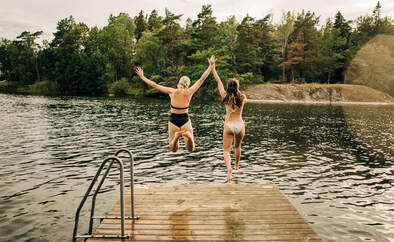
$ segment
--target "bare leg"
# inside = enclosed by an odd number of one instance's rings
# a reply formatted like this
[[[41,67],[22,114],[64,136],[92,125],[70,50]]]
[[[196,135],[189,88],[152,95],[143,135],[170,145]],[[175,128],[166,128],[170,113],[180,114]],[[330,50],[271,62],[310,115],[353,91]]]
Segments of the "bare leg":
[[[179,140],[182,135],[182,133],[180,130],[179,132],[175,132],[174,138],[171,140],[169,146],[170,144],[170,149],[172,152],[176,152],[179,148]]]
[[[194,141],[193,130],[190,119],[186,124],[184,124],[181,128],[183,132],[182,135],[185,141],[185,143],[186,147],[189,152],[193,152],[195,147]]]
[[[169,122],[168,126],[169,138],[169,143],[170,151],[175,152],[179,149],[179,138],[180,138],[182,134],[181,133],[180,128],[179,128],[170,122]]]
[[[239,148],[235,148],[235,164],[234,169],[237,170],[239,169],[239,162],[241,154],[241,147],[237,147]]]
[[[193,138],[193,134],[189,131],[185,131],[187,132],[183,133],[183,136],[185,140],[187,150],[190,152],[193,152],[195,147]]]
[[[224,161],[226,165],[227,169],[227,181],[230,182],[231,182],[232,178],[232,173],[231,160],[230,153],[231,147],[234,137],[231,131],[224,124],[223,137],[223,151]]]
[[[238,134],[235,137],[234,147],[235,155],[235,165],[234,169],[237,170],[239,169],[239,163],[241,155],[241,143],[244,137],[245,131],[245,127],[243,127],[242,131]]]
[[[231,182],[232,178],[232,174],[231,161],[230,153],[228,152],[223,152],[224,159],[227,169],[227,181],[230,182]]]

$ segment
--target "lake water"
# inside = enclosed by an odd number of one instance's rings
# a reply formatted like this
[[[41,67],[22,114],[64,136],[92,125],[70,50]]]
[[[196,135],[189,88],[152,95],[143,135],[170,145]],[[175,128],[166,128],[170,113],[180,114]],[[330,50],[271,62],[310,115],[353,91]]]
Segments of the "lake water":
[[[126,147],[135,152],[135,178],[137,184],[160,183],[176,184],[195,183],[226,183],[226,170],[221,153],[221,138],[224,109],[219,103],[199,103],[193,99],[190,110],[192,122],[195,130],[196,151],[192,154],[185,151],[184,146],[176,153],[170,153],[168,147],[167,128],[169,105],[168,100],[101,98],[57,98],[33,96],[0,95],[0,241],[71,241],[75,210],[100,164],[106,156],[111,155],[119,148]],[[319,235],[326,241],[394,241],[394,162],[393,158],[394,132],[394,106],[355,105],[333,106],[325,105],[247,104],[244,111],[244,119],[247,123],[240,169],[233,177],[233,183],[275,183],[291,201]],[[114,169],[98,198],[96,214],[103,214],[112,207],[118,199],[118,172]],[[88,210],[82,211],[80,232],[86,232]]]

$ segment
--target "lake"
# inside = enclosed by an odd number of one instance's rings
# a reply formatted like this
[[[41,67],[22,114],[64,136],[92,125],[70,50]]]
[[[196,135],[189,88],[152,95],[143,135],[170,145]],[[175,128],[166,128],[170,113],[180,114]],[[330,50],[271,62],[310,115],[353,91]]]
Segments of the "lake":
[[[199,183],[226,183],[226,170],[221,151],[221,137],[225,109],[217,102],[203,103],[193,99],[189,110],[195,134],[196,149],[194,153],[186,152],[183,144],[177,153],[169,152],[167,130],[170,103],[165,99],[96,98],[23,96],[0,94],[0,241],[71,241],[75,211],[99,166],[106,156],[113,155],[117,149],[127,147],[135,153],[135,184],[163,183],[172,184]],[[394,118],[394,105],[341,105],[269,104],[246,104],[244,112],[244,119],[247,125],[239,171],[233,175],[233,183],[274,183],[290,200],[324,241],[393,241],[394,235]],[[96,215],[103,214],[111,208],[118,199],[118,171],[114,169],[98,197]],[[80,221],[80,231],[86,233],[88,210],[84,209]]]

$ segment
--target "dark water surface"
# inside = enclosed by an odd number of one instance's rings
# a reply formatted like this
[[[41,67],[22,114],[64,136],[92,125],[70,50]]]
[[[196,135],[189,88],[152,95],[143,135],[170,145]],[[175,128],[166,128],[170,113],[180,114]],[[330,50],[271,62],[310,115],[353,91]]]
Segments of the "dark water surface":
[[[105,157],[113,154],[118,148],[129,147],[136,155],[135,174],[136,184],[159,183],[179,184],[190,183],[225,183],[226,172],[221,153],[221,137],[224,108],[217,103],[200,103],[193,101],[190,110],[196,138],[196,153],[186,153],[183,145],[179,153],[170,153],[168,148],[167,127],[169,104],[166,100],[149,100],[94,98],[54,98],[31,96],[0,95],[0,241],[71,241],[75,211],[98,167]],[[394,106],[350,105],[344,106],[291,105],[277,104],[247,104],[243,115],[247,125],[239,172],[234,174],[234,183],[261,183],[272,182],[280,188],[325,241],[394,241],[394,162],[393,158],[394,132]],[[98,198],[98,208],[96,214],[103,214],[112,207],[118,199],[118,175],[115,169]],[[80,230],[86,231],[88,210],[83,210]]]

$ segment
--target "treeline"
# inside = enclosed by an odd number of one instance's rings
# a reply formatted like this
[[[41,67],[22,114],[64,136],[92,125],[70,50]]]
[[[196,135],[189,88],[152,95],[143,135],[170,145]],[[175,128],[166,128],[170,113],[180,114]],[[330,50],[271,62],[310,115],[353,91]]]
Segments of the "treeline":
[[[188,18],[184,27],[179,24],[182,15],[177,15],[166,9],[165,16],[159,16],[155,9],[148,15],[142,11],[134,18],[125,13],[109,17],[107,25],[102,28],[94,27],[90,28],[84,23],[76,23],[72,16],[59,21],[52,40],[37,44],[41,31],[33,33],[26,31],[22,33],[14,41],[2,39],[0,43],[0,82],[0,90],[12,92],[16,91],[37,92],[43,94],[77,95],[138,94],[155,94],[134,73],[135,67],[141,65],[148,77],[161,84],[175,87],[180,76],[186,75],[196,82],[207,66],[207,59],[211,54],[218,56],[217,69],[223,80],[236,76],[243,84],[268,82],[297,83],[313,82],[328,83],[342,83],[345,69],[359,48],[378,33],[394,34],[393,19],[381,16],[381,6],[379,1],[371,14],[359,17],[355,20],[346,20],[340,12],[326,21],[324,25],[319,25],[320,19],[314,12],[304,10],[298,13],[290,12],[283,12],[280,23],[274,25],[270,14],[259,20],[246,15],[239,23],[233,16],[222,22],[218,22],[214,16],[210,5],[204,5],[195,20]],[[199,95],[217,90],[213,81],[207,81]]]

